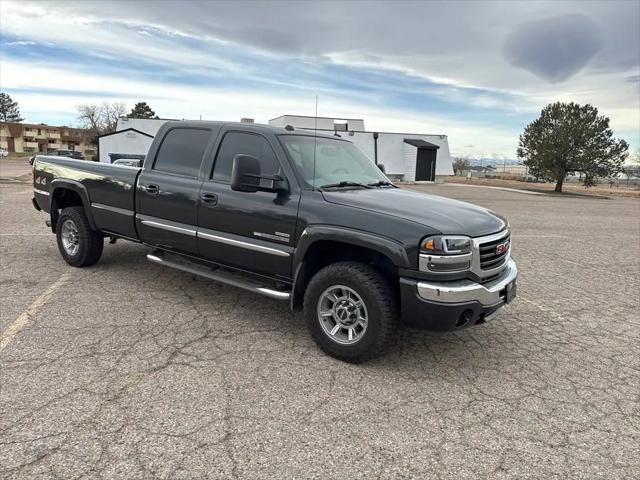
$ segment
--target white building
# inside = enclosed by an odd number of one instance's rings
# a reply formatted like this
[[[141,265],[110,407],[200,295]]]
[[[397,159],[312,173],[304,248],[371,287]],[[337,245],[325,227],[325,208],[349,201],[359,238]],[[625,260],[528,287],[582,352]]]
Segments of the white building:
[[[116,132],[100,136],[98,139],[98,156],[100,162],[110,163],[119,158],[139,158],[147,154],[154,137],[159,129],[167,120],[165,119],[143,119],[120,117],[117,123]]]
[[[368,156],[377,164],[384,164],[386,173],[390,178],[409,182],[418,181],[438,181],[447,176],[453,175],[452,161],[449,149],[447,135],[412,134],[366,131],[363,119],[338,119],[330,117],[310,117],[290,115],[284,115],[268,121],[271,126],[283,127],[290,125],[297,129],[315,130],[326,132],[330,131],[353,142]]]
[[[119,158],[144,158],[153,140],[153,136],[139,130],[132,128],[118,131],[98,137],[98,156],[100,162],[111,163]]]
[[[363,119],[349,119],[329,117],[317,117],[284,115],[268,121],[271,126],[282,127],[289,125],[297,129],[316,130],[323,132],[332,132],[353,142],[377,164],[384,164],[387,175],[394,180],[410,181],[438,181],[447,176],[453,175],[452,161],[446,135],[413,134],[366,131]],[[146,156],[155,135],[167,119],[140,119],[123,117],[118,120],[117,132],[99,137],[98,154],[100,162],[112,163],[116,158]]]
[[[132,128],[150,135],[154,137],[163,124],[172,119],[146,119],[136,118],[120,117],[117,122],[116,131],[121,131],[130,128]]]
[[[316,117],[289,115],[282,115],[268,121],[271,126],[284,128],[287,124],[300,129],[314,129],[332,131],[364,131],[364,119],[339,119],[327,117]]]

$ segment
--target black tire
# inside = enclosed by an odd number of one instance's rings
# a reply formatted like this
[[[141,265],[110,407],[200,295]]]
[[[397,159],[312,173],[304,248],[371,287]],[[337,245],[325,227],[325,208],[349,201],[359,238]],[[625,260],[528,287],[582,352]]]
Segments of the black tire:
[[[63,209],[57,221],[56,230],[57,241],[59,250],[64,260],[69,264],[75,267],[85,267],[95,264],[100,258],[102,254],[104,243],[103,236],[98,232],[91,229],[83,207],[68,207]],[[74,226],[77,233],[77,251],[71,251],[66,249],[63,243],[63,227],[66,222],[70,222]]]
[[[392,336],[398,328],[398,311],[396,294],[387,280],[374,268],[366,264],[355,262],[340,262],[328,266],[319,271],[310,281],[304,296],[304,314],[310,334],[318,346],[326,353],[338,359],[353,363],[361,363],[382,354]],[[344,285],[358,294],[366,306],[368,319],[366,329],[357,343],[346,345],[337,343],[323,327],[318,315],[319,301],[324,292],[336,285]]]

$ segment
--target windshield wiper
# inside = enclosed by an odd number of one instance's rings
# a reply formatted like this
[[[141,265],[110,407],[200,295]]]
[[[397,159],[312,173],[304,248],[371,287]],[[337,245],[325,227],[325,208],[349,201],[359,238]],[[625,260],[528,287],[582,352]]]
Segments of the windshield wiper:
[[[381,180],[377,182],[371,183],[366,184],[371,187],[389,186],[393,186],[394,185],[390,182]]]
[[[333,188],[350,187],[354,186],[356,187],[360,187],[368,189],[369,189],[373,188],[371,186],[356,182],[348,181],[341,181],[341,182],[330,184],[323,185],[318,188],[324,189],[322,188]]]

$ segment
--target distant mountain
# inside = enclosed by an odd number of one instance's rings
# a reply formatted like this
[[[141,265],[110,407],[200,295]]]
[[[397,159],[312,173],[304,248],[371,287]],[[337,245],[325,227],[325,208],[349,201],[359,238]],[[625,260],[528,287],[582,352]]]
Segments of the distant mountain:
[[[503,165],[520,165],[522,162],[516,159],[500,158],[469,158],[469,163],[470,161],[471,166],[487,166],[492,165],[490,166]]]
[[[503,155],[488,152],[475,157],[467,155],[459,155],[455,153],[451,153],[453,158],[462,158],[468,160],[471,166],[475,166],[516,165],[521,165],[523,161],[516,159],[507,157]]]

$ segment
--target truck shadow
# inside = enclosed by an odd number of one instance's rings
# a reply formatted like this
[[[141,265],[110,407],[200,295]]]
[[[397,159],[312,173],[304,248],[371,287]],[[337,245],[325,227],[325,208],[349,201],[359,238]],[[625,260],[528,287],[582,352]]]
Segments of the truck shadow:
[[[105,246],[105,252],[101,260],[93,269],[95,274],[111,277],[119,284],[116,288],[128,291],[139,291],[140,295],[160,297],[167,303],[166,316],[174,315],[172,306],[184,309],[186,296],[196,311],[206,314],[210,329],[236,331],[240,337],[253,332],[263,332],[267,347],[271,341],[282,355],[307,356],[317,362],[338,362],[320,351],[310,337],[301,311],[290,311],[288,302],[270,299],[235,287],[225,285],[190,274],[152,264],[144,259],[149,247],[125,242]],[[470,358],[489,354],[495,345],[491,338],[495,332],[491,323],[453,332],[431,332],[400,325],[385,354],[361,366],[366,369],[398,368],[403,364],[417,363],[423,367],[444,363],[468,362]],[[241,337],[234,342],[239,349],[255,347],[256,340],[252,335],[247,344],[243,346]]]

